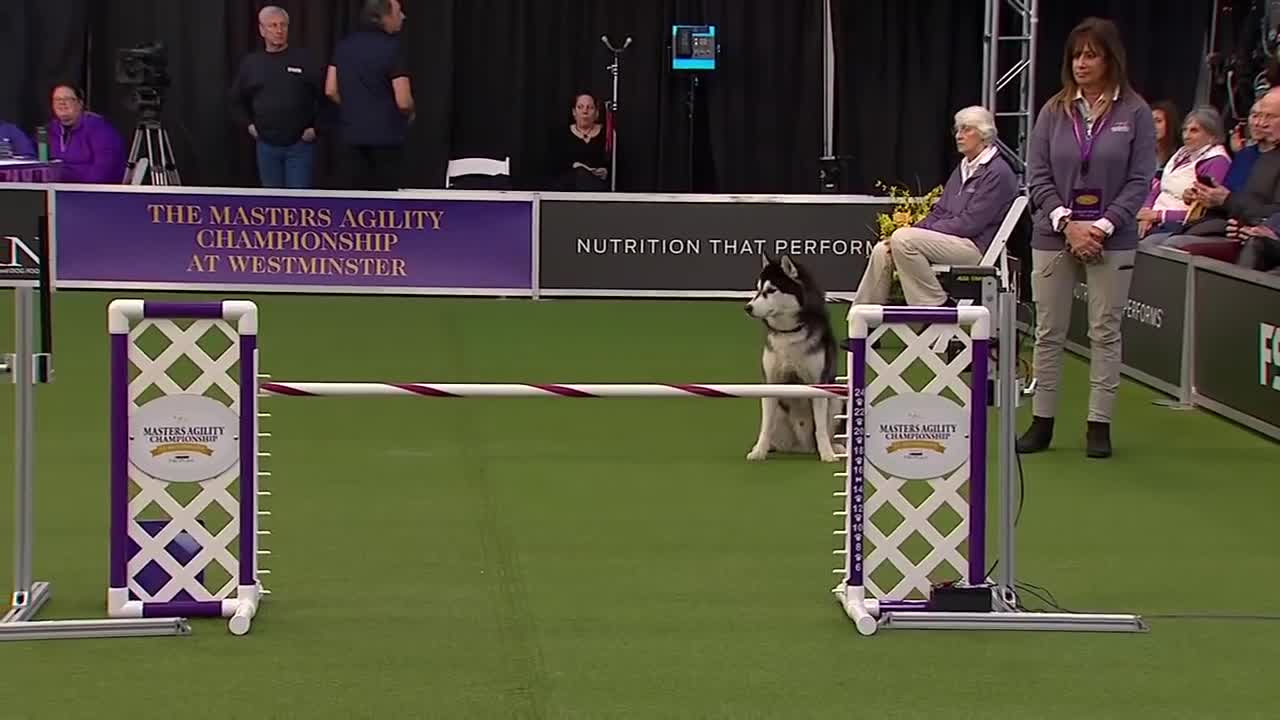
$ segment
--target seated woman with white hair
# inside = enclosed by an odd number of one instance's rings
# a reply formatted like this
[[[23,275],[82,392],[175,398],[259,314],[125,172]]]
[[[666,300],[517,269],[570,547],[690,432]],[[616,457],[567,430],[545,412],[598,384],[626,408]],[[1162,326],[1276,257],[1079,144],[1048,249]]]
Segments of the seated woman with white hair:
[[[1232,162],[1224,143],[1226,139],[1221,115],[1212,107],[1195,108],[1184,120],[1182,131],[1183,144],[1154,178],[1151,190],[1137,216],[1139,223],[1139,236],[1147,238],[1140,245],[1149,246],[1163,244],[1170,235],[1180,232],[1188,219],[1188,213],[1191,207],[1184,196],[1199,178],[1209,178],[1217,185],[1223,185]]]
[[[945,185],[943,193],[926,218],[913,226],[896,230],[891,237],[876,243],[854,299],[854,304],[883,304],[888,300],[893,272],[896,268],[907,305],[915,306],[955,305],[945,293],[930,266],[934,264],[978,265],[1018,192],[1017,177],[995,147],[996,127],[991,112],[982,107],[972,106],[956,112],[954,126],[957,149],[963,157]]]

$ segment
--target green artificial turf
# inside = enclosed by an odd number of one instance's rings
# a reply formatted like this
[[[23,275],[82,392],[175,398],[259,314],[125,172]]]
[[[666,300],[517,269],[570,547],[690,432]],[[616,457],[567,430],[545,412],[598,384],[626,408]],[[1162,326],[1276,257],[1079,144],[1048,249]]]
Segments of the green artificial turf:
[[[759,419],[753,400],[437,400],[412,398],[266,399],[270,528],[269,596],[247,637],[232,637],[221,620],[197,620],[191,637],[0,644],[0,718],[150,717],[745,718],[761,717],[1258,718],[1273,716],[1280,622],[1153,618],[1149,635],[900,631],[861,638],[832,598],[836,468],[806,458],[745,462]],[[1083,458],[1086,365],[1068,360],[1056,449],[1025,458],[1026,500],[1019,530],[1019,577],[1051,590],[1067,608],[1148,613],[1276,613],[1280,594],[1280,447],[1211,415],[1156,408],[1153,392],[1127,382],[1121,392],[1111,461]],[[262,371],[292,380],[757,382],[759,328],[732,302],[553,301],[260,296]],[[44,618],[103,616],[107,551],[107,294],[62,292],[57,299],[57,383],[38,389],[38,575],[56,585]],[[11,577],[11,391],[0,385],[1,578]],[[8,295],[0,307],[0,350],[12,344]]]

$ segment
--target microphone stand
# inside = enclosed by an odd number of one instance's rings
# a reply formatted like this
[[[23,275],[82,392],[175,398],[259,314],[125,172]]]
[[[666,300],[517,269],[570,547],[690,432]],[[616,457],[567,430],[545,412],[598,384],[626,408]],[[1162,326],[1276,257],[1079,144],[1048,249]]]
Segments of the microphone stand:
[[[606,104],[606,109],[615,119],[610,130],[614,130],[616,126],[616,116],[619,105],[619,81],[620,59],[622,52],[626,50],[632,42],[632,37],[628,36],[620,47],[615,47],[610,41],[607,35],[602,35],[601,40],[614,56],[613,62],[605,68],[612,74],[612,97]],[[618,144],[615,130],[608,139],[611,147],[610,171],[611,191],[616,193],[618,172],[617,159]]]

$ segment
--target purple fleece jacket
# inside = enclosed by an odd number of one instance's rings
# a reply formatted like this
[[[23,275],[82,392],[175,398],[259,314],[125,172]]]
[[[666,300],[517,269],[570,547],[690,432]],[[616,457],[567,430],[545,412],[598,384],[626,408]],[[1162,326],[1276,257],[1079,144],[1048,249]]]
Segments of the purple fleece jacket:
[[[921,228],[969,239],[985,254],[1018,191],[1017,179],[1006,162],[998,153],[986,163],[978,166],[967,182],[962,182],[961,168],[958,164],[944,187],[943,193],[926,218],[916,225]]]
[[[1138,243],[1136,216],[1150,188],[1156,164],[1154,123],[1149,105],[1135,93],[1127,92],[1113,103],[1108,123],[1097,138],[1093,150],[1088,178],[1081,179],[1080,148],[1075,136],[1072,116],[1048,103],[1041,109],[1030,139],[1027,180],[1033,211],[1032,248],[1057,251],[1065,246],[1065,235],[1053,229],[1050,214],[1059,207],[1069,207],[1073,188],[1100,188],[1104,217],[1114,225],[1115,232],[1104,241],[1104,251],[1134,250]]]
[[[8,139],[11,145],[11,150],[15,157],[34,158],[37,152],[33,142],[21,129],[14,125],[8,123],[0,122],[0,139]]]
[[[73,128],[65,128],[57,118],[52,119],[48,125],[50,159],[62,161],[60,181],[66,183],[119,184],[123,182],[127,159],[122,138],[109,121],[96,113],[84,112],[78,125]]]

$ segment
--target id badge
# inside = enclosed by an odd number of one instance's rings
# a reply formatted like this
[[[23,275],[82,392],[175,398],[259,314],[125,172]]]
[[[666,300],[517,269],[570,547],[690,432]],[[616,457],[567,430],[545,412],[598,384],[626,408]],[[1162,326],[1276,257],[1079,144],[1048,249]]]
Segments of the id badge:
[[[1103,217],[1103,209],[1101,203],[1101,190],[1092,188],[1082,188],[1073,191],[1071,201],[1071,220],[1089,222],[1097,221]]]

